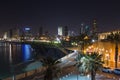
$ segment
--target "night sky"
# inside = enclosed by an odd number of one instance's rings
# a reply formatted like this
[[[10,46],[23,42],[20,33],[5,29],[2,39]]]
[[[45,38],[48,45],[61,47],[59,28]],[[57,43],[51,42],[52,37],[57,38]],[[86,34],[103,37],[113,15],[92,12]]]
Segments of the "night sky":
[[[1,33],[8,30],[13,27],[20,27],[29,26],[34,30],[32,31],[37,32],[39,27],[42,26],[43,26],[44,31],[50,31],[48,32],[57,34],[57,27],[60,26],[68,26],[69,29],[75,31],[77,34],[82,22],[83,23],[91,27],[93,25],[91,25],[94,19],[98,20],[97,21],[98,28],[99,32],[115,30],[120,29],[120,7],[119,2],[115,2],[107,0],[108,1],[102,0],[104,1],[100,0],[18,0],[14,1],[10,0],[9,1],[5,0],[1,1],[0,2],[0,33]]]

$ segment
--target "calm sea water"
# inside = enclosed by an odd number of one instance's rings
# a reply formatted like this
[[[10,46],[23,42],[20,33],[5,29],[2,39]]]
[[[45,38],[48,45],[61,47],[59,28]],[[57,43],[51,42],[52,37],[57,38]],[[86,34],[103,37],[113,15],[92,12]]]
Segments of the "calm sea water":
[[[24,63],[32,59],[33,58],[32,53],[32,49],[30,45],[26,44],[17,44],[13,43],[15,44],[11,43],[13,44],[7,43],[0,43],[0,77],[3,76],[8,73],[8,75],[11,71],[11,66],[18,65],[22,63]]]

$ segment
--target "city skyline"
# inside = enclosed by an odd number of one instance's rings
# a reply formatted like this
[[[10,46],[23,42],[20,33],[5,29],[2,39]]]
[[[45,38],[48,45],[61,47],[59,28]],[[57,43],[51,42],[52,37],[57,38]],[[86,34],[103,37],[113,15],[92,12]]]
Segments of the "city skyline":
[[[78,30],[81,26],[82,23],[91,27],[92,27],[93,20],[95,19],[97,20],[98,30],[101,31],[108,31],[120,29],[120,25],[119,21],[120,21],[119,13],[120,15],[119,6],[120,8],[119,3],[118,3],[114,1],[96,1],[94,0],[90,1],[70,0],[62,1],[64,0],[58,1],[34,1],[31,0],[27,1],[1,1],[0,4],[0,11],[1,9],[0,18],[0,33],[1,33],[11,28],[16,27],[23,27],[27,25],[32,27],[33,31],[38,31],[39,27],[43,26],[45,31],[49,31],[50,33],[57,34],[57,30],[58,26],[68,26],[69,29],[75,31],[77,31],[77,34],[79,30]]]

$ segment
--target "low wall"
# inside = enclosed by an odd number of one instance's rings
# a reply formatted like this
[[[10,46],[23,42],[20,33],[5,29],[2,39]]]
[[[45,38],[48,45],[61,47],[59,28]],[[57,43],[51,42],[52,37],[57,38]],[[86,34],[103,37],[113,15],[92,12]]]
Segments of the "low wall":
[[[22,80],[24,78],[29,77],[42,71],[46,69],[43,67],[41,68],[40,68],[30,71],[23,73],[13,76],[3,79],[1,80],[17,80],[21,79]]]

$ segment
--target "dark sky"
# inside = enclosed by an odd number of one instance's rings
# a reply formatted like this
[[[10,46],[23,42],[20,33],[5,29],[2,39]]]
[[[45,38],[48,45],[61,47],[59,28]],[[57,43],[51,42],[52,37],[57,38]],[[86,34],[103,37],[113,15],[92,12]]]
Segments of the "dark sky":
[[[91,24],[94,18],[95,19],[97,20],[98,28],[99,31],[107,31],[111,30],[120,29],[120,7],[119,2],[115,2],[115,0],[110,2],[109,0],[87,0],[18,0],[14,1],[10,0],[3,0],[1,1],[0,2],[0,33],[4,32],[2,31],[6,31],[9,29],[13,27],[22,27],[27,25],[32,27],[33,31],[37,31],[40,26],[42,26],[44,27],[44,31],[48,31],[47,30],[51,33],[57,33],[57,27],[60,26],[67,26],[71,29],[69,30],[75,30],[73,31],[78,32],[79,29],[82,22],[83,23],[91,27]]]

